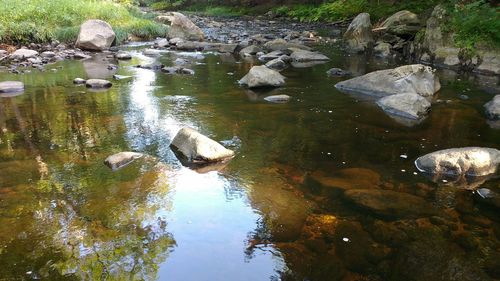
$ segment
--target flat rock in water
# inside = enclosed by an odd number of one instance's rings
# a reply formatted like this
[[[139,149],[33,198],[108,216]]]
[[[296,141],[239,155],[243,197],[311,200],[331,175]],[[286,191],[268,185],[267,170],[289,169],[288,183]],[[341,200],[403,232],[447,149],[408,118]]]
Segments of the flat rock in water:
[[[17,50],[13,53],[10,56],[11,59],[16,59],[20,60],[25,59],[32,58],[38,55],[38,52],[34,50],[26,49],[22,48]]]
[[[285,77],[278,72],[269,68],[265,66],[253,66],[250,70],[248,74],[242,78],[239,82],[240,84],[248,86],[249,88],[266,87],[278,87],[284,85],[285,81]]]
[[[289,101],[290,100],[290,96],[286,95],[273,95],[271,96],[266,97],[263,99],[269,102],[276,103],[285,103]]]
[[[281,51],[275,51],[259,56],[258,57],[259,60],[265,62],[275,59],[280,58],[280,57],[285,54]]]
[[[133,77],[131,76],[119,75],[115,74],[114,76],[113,74],[113,78],[116,80],[123,80],[128,79]]]
[[[332,68],[327,71],[327,75],[332,76],[348,76],[352,74],[350,71],[348,71],[338,68]]]
[[[335,85],[337,89],[349,92],[354,92],[376,96],[385,96],[403,93],[411,93],[420,95],[424,97],[432,96],[441,88],[439,79],[431,67],[418,64],[413,65],[406,65],[391,69],[381,70],[369,73],[364,75],[340,82]]]
[[[115,38],[115,34],[111,26],[106,22],[101,20],[95,19],[85,21],[80,27],[80,31],[75,45],[78,48],[88,50],[101,51],[109,49]]]
[[[495,120],[500,120],[500,95],[496,95],[492,100],[484,105],[486,114],[488,118],[488,119]]]
[[[259,46],[255,45],[251,45],[244,48],[239,52],[241,54],[239,55],[246,56],[253,55],[257,54],[257,53],[262,51],[262,48]]]
[[[86,87],[91,88],[109,88],[113,85],[112,84],[110,81],[102,79],[87,79],[85,85],[86,83]]]
[[[283,51],[292,48],[300,49],[305,50],[311,50],[311,48],[304,45],[286,41],[286,40],[279,38],[280,39],[275,39],[268,42],[264,44],[264,48],[270,51]]]
[[[427,154],[416,159],[415,164],[416,167],[419,171],[431,174],[441,175],[445,177],[449,176],[453,177],[470,176],[485,176],[495,173],[500,163],[500,150],[492,148],[474,147],[466,147],[462,148],[456,148],[441,150]]]
[[[271,69],[280,70],[284,70],[282,69],[286,68],[286,63],[282,60],[279,58],[275,59],[274,59],[266,63],[265,66]]]
[[[73,81],[74,84],[85,84],[86,82],[86,80],[81,78],[75,78]]]
[[[330,59],[329,58],[322,54],[317,52],[311,52],[311,51],[295,49],[291,55],[292,60],[296,62],[300,62],[319,61],[327,61]]]
[[[185,127],[180,130],[174,138],[171,144],[172,149],[177,153],[181,155],[181,159],[190,164],[199,164],[223,161],[234,157],[234,151],[227,149],[219,143],[203,135],[191,128]]]
[[[408,217],[417,218],[436,214],[434,207],[422,198],[417,196],[405,193],[387,190],[373,189],[352,189],[344,192],[344,197],[349,201],[364,209],[366,209],[378,215],[397,218]]]
[[[131,54],[129,53],[124,52],[120,52],[115,55],[116,59],[121,60],[128,60],[132,58]]]
[[[144,154],[135,152],[121,152],[110,156],[106,158],[104,162],[107,166],[113,170],[117,170],[123,167],[144,156]]]
[[[413,119],[420,119],[424,117],[430,109],[431,105],[429,101],[425,98],[419,95],[415,94],[397,94],[381,98],[377,103],[383,110],[390,114],[406,118]]]
[[[0,82],[0,93],[16,93],[24,91],[24,83],[19,81],[2,81],[4,82]]]
[[[160,56],[161,54],[167,52],[163,50],[153,49],[148,48],[143,50],[143,54],[146,56]]]

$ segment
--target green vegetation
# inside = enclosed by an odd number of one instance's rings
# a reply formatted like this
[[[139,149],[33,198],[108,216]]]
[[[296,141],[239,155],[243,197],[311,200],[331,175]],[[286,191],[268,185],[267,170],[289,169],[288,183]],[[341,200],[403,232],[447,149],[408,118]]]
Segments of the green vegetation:
[[[88,19],[101,19],[111,24],[117,36],[117,41],[121,42],[131,35],[143,38],[151,38],[164,35],[166,31],[163,26],[154,22],[151,15],[145,15],[132,5],[132,0],[107,1],[83,0],[78,1],[68,0],[27,0],[23,1],[15,0],[0,0],[2,11],[0,15],[0,41],[6,43],[20,44],[32,42],[46,42],[56,39],[64,42],[68,42],[76,40],[81,23]]]

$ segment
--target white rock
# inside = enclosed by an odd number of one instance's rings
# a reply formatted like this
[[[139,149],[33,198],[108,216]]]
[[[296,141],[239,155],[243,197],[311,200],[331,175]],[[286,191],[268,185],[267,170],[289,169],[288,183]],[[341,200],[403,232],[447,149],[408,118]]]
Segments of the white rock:
[[[115,38],[115,34],[111,26],[107,22],[100,20],[94,19],[85,21],[80,27],[80,30],[75,46],[81,49],[90,50],[101,51],[109,49]]]

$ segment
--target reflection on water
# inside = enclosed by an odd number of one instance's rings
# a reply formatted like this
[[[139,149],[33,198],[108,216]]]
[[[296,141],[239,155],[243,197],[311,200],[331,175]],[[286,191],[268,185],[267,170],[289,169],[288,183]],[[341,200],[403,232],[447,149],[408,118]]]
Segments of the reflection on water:
[[[332,67],[342,67],[358,74],[387,67],[387,63],[358,56],[345,57],[338,49],[323,49],[333,60],[310,68],[289,68],[282,72],[288,78],[286,87],[269,92],[248,91],[239,87],[237,82],[253,64],[228,55],[171,52],[158,57],[145,57],[131,45],[134,56],[131,61],[119,63],[118,75],[132,75],[132,79],[116,81],[110,90],[95,93],[71,83],[75,77],[110,77],[114,72],[106,67],[119,62],[100,58],[82,62],[74,61],[61,62],[62,71],[18,75],[0,73],[0,80],[21,79],[26,83],[26,92],[18,97],[0,97],[0,279],[87,280],[451,280],[488,280],[499,277],[499,232],[498,209],[482,202],[460,183],[432,181],[417,173],[412,163],[416,157],[438,149],[471,145],[497,147],[500,131],[490,128],[482,114],[482,105],[498,90],[490,77],[483,83],[442,72],[443,87],[428,118],[410,128],[391,119],[370,100],[338,92],[333,85],[344,78],[328,77],[325,72]],[[235,159],[214,169],[192,170],[182,166],[169,147],[170,141],[182,126],[190,126],[216,140],[238,140]],[[184,58],[197,74],[188,76],[172,75],[133,67],[138,64],[161,63],[170,67],[178,57]],[[105,157],[120,151],[137,151],[152,155],[115,172],[103,165]],[[499,193],[499,178],[492,178],[467,183],[467,188],[485,187]],[[262,99],[269,94],[287,94],[293,98],[287,104],[271,104]],[[388,190],[393,202],[388,203],[376,196]],[[345,197],[353,189],[363,200]],[[422,211],[423,205],[435,207],[436,213]],[[459,97],[468,94],[467,101]]]

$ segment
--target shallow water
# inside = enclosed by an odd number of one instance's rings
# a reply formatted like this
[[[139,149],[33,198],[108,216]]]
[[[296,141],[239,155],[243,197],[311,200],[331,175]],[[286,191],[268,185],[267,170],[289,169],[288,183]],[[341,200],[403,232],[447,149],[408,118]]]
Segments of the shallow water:
[[[412,163],[418,156],[440,149],[464,146],[500,147],[500,130],[491,128],[484,117],[482,105],[498,93],[498,77],[464,77],[450,71],[438,71],[443,86],[428,118],[415,126],[390,118],[368,98],[339,92],[333,85],[344,78],[326,77],[326,70],[338,66],[356,74],[391,67],[396,64],[359,56],[346,56],[336,47],[320,47],[333,60],[310,68],[289,68],[282,72],[287,78],[286,86],[272,91],[256,92],[241,88],[237,82],[256,62],[219,54],[168,53],[156,58],[141,56],[140,47],[132,45],[133,61],[105,61],[100,56],[88,61],[65,61],[51,66],[54,70],[14,75],[0,72],[0,80],[22,80],[27,88],[23,95],[0,98],[0,278],[4,280],[336,280],[487,280],[498,277],[499,227],[498,210],[481,204],[462,184],[435,183],[417,172]],[[168,146],[176,133],[183,126],[193,127],[215,140],[242,139],[235,158],[217,171],[194,171],[182,166]],[[437,210],[433,216],[421,214],[383,216],[362,209],[343,199],[342,190],[352,188],[386,189],[417,196]],[[132,75],[131,79],[116,81],[110,90],[96,92],[71,84],[75,77],[110,78],[115,73],[106,69],[108,63],[119,64],[118,75]],[[186,66],[196,71],[194,76],[171,75],[133,67],[138,64],[161,63],[171,65],[178,56],[193,62]],[[106,157],[119,151],[138,151],[154,156],[113,172],[102,163]],[[287,104],[270,104],[262,98],[272,94],[287,94],[293,99]],[[479,185],[500,192],[500,180],[493,178]]]

